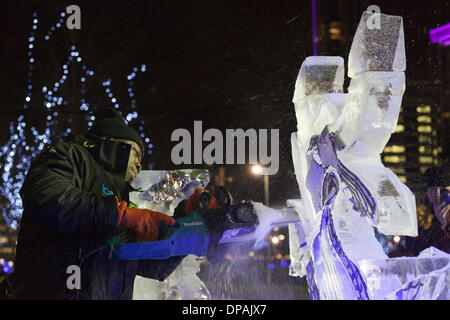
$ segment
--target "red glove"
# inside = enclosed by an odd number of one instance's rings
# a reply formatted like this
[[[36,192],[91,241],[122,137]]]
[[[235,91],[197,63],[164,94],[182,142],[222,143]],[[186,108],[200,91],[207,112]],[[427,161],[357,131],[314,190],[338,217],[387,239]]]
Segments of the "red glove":
[[[200,197],[203,192],[208,192],[209,193],[207,190],[203,191],[202,189],[198,188],[194,190],[194,192],[188,199],[186,203],[185,209],[185,213],[188,214],[196,210],[198,205],[198,201]],[[208,208],[211,209],[215,209],[217,206],[217,201],[214,195],[210,194],[211,198],[208,204]]]
[[[165,214],[158,212],[145,209],[133,208],[127,207],[127,203],[123,200],[120,204],[116,195],[118,214],[118,220],[116,227],[126,228],[134,231],[136,235],[135,240],[138,242],[146,242],[158,240],[159,231],[158,222],[161,222],[167,225],[171,225],[175,224],[175,219]]]

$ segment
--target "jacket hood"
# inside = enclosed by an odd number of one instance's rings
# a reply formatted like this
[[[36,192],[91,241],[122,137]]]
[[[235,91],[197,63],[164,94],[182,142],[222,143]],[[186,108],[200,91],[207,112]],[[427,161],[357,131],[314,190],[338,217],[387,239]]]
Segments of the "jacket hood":
[[[90,133],[85,134],[87,135],[71,135],[67,141],[72,141],[84,147],[107,173],[117,176],[119,180],[125,180],[129,157],[131,149],[131,145],[120,141],[102,140],[101,138]]]

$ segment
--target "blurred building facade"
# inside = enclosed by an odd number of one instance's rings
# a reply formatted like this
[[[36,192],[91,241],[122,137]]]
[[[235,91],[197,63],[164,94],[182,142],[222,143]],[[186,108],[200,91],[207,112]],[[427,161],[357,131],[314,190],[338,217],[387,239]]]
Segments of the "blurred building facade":
[[[430,167],[434,165],[444,165],[450,151],[448,137],[450,133],[447,123],[450,117],[449,94],[449,74],[450,48],[431,43],[428,36],[429,29],[446,23],[443,12],[438,7],[427,16],[420,18],[417,13],[407,13],[407,8],[403,8],[404,4],[385,1],[376,1],[382,13],[402,16],[404,21],[406,54],[407,58],[406,83],[406,88],[396,131],[392,135],[381,156],[383,163],[399,176],[402,181],[414,192],[421,192],[421,175]],[[362,13],[373,3],[363,0],[338,0],[324,1],[318,0],[316,4],[318,29],[317,37],[318,55],[333,55],[342,56],[347,62],[352,41]],[[347,77],[345,87],[348,87],[349,80]]]

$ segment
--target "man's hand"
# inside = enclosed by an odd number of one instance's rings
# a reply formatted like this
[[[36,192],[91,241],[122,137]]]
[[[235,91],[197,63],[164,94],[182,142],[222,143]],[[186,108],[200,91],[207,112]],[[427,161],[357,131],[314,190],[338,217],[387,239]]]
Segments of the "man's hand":
[[[450,206],[445,203],[438,203],[433,205],[434,213],[441,225],[441,227],[444,231],[446,229],[450,222]]]
[[[199,209],[203,209],[202,206],[207,208],[210,209],[216,209],[217,207],[217,201],[215,196],[211,194],[208,190],[202,190],[201,188],[197,188],[194,192],[187,200],[185,207],[185,213],[188,214]],[[203,203],[206,202],[208,203]]]
[[[169,225],[175,224],[175,219],[165,214],[147,209],[131,208],[127,207],[127,203],[124,201],[120,202],[116,196],[118,215],[118,221],[116,227],[131,229],[135,232],[135,238],[136,242],[144,242],[155,241],[158,239],[159,231],[158,223],[160,222]]]

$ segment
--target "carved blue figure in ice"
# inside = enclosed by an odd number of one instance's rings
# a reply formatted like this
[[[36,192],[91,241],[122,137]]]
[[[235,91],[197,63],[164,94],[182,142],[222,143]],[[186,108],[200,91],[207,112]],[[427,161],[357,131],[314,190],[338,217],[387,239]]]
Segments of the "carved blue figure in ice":
[[[417,236],[417,225],[415,197],[392,171],[383,166],[380,155],[396,127],[405,86],[405,74],[406,64],[402,17],[379,14],[380,29],[368,28],[368,18],[375,13],[364,12],[350,50],[348,72],[351,81],[347,94],[343,93],[344,73],[344,60],[340,57],[309,57],[303,62],[297,80],[293,99],[299,131],[292,134],[292,149],[295,172],[301,195],[301,200],[291,200],[287,203],[298,212],[300,223],[290,225],[291,276],[307,276],[310,299],[449,299],[450,265],[449,255],[435,250],[414,258],[388,259],[375,237],[374,228],[386,235],[398,235]]]

